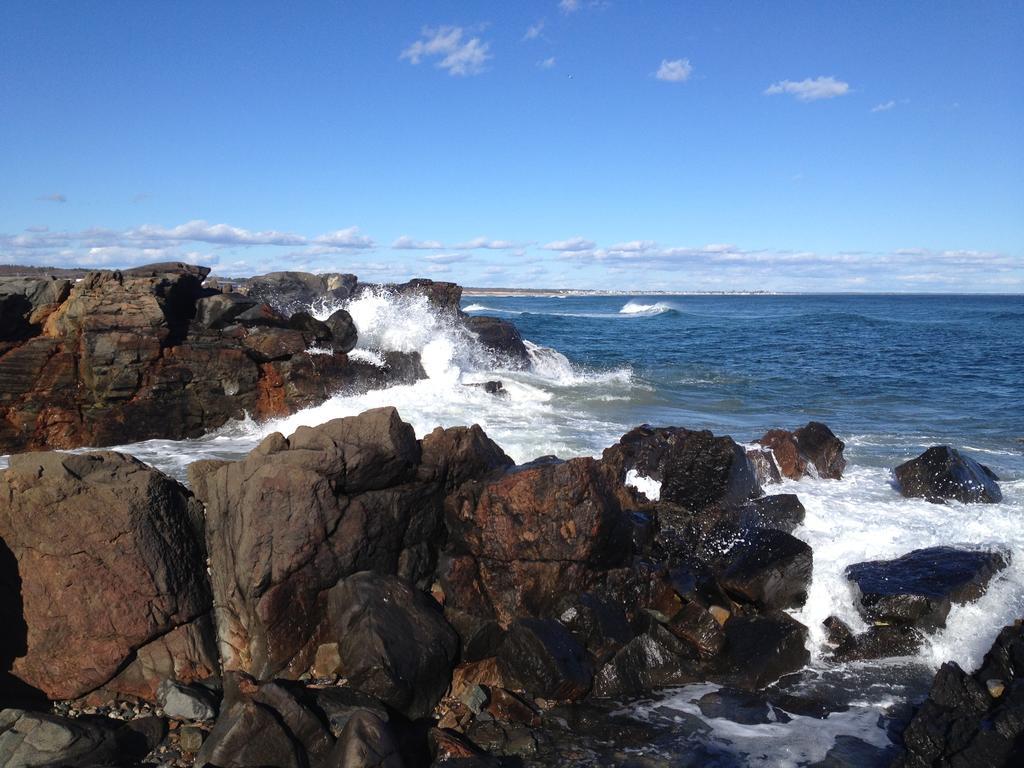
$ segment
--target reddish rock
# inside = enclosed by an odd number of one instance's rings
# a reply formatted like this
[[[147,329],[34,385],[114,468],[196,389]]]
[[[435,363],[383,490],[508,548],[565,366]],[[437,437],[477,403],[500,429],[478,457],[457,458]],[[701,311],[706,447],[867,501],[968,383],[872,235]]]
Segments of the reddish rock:
[[[597,460],[582,458],[559,464],[549,464],[511,473],[481,486],[467,486],[452,495],[445,507],[452,555],[469,555],[477,566],[462,561],[441,575],[450,604],[472,612],[482,610],[489,603],[499,621],[506,624],[518,616],[537,616],[552,608],[561,596],[583,592],[609,568],[628,562],[632,554],[632,524],[616,496],[614,479]]]
[[[807,461],[801,454],[796,439],[791,431],[780,429],[768,430],[758,442],[763,446],[771,450],[774,456],[776,464],[784,477],[795,480],[801,479],[806,473]]]
[[[74,455],[51,453],[16,455],[0,478],[0,537],[16,558],[27,634],[26,652],[14,661],[13,674],[55,699],[78,698],[102,688],[109,693],[152,697],[161,678],[180,676],[190,681],[210,676],[218,667],[208,638],[211,597],[205,575],[201,510],[188,491],[169,478],[128,456],[107,452]]]
[[[342,579],[359,571],[398,575],[426,590],[432,584],[438,549],[443,537],[443,506],[449,476],[464,478],[495,469],[484,462],[471,466],[442,447],[460,445],[461,437],[438,434],[420,444],[394,408],[384,408],[310,428],[302,427],[288,439],[277,433],[267,438],[243,460],[236,462],[197,462],[190,467],[190,480],[197,496],[206,505],[208,546],[217,614],[219,645],[226,670],[240,670],[264,680],[277,676],[296,677],[310,668],[321,643],[337,641],[328,609],[328,592]],[[508,461],[481,433],[473,435],[498,463]]]

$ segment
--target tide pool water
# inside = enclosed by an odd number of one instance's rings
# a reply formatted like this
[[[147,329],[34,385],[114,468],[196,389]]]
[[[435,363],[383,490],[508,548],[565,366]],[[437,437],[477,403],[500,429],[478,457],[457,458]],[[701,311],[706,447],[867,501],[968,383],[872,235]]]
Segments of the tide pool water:
[[[710,429],[747,444],[772,427],[794,428],[812,420],[824,421],[847,443],[848,468],[842,481],[808,479],[767,487],[768,493],[796,492],[807,509],[806,523],[794,533],[814,548],[814,578],[806,606],[793,614],[810,628],[812,663],[790,687],[849,708],[823,721],[798,716],[785,723],[742,725],[707,717],[703,737],[741,765],[800,765],[819,760],[840,740],[853,736],[871,750],[889,745],[886,718],[925,692],[936,667],[947,659],[975,667],[1002,626],[1024,613],[1024,298],[1005,296],[848,296],[466,297],[464,311],[512,319],[525,337],[533,367],[529,372],[505,370],[460,327],[434,314],[425,299],[366,294],[347,304],[359,331],[357,357],[373,363],[387,350],[419,351],[428,378],[415,384],[356,395],[340,394],[319,406],[270,423],[238,422],[193,441],[148,441],[121,448],[183,479],[187,465],[198,458],[238,458],[275,430],[285,433],[378,406],[394,405],[420,436],[439,426],[479,423],[518,463],[543,455],[595,455],[640,423]],[[833,614],[862,629],[843,570],[853,562],[891,557],[938,544],[996,548],[1009,555],[1010,565],[976,604],[953,607],[948,624],[913,658],[836,666],[821,655],[822,620]],[[936,504],[902,498],[892,486],[891,468],[935,443],[955,446],[993,469],[1001,479],[1004,501],[993,505]],[[635,716],[666,723],[695,716],[695,700],[709,689],[698,685],[630,706]],[[509,397],[497,398],[467,384],[501,379]],[[323,318],[337,307],[313,308]]]

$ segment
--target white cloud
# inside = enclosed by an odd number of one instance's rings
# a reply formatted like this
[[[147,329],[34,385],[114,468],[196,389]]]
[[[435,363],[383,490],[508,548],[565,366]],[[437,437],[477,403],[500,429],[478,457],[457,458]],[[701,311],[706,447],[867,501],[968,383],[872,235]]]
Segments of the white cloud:
[[[67,197],[61,193],[52,193],[54,194],[42,195],[37,198],[39,201],[59,203],[60,204],[67,202]]]
[[[210,224],[203,220],[193,220],[172,228],[146,224],[125,233],[131,239],[150,241],[191,241],[222,244],[251,245],[300,245],[306,243],[307,239],[299,235],[275,231],[252,231],[224,224]]]
[[[523,40],[532,40],[538,38],[541,34],[545,25],[545,20],[541,19],[536,23],[528,27],[526,32],[524,35]]]
[[[517,247],[515,242],[504,240],[493,240],[483,237],[478,237],[468,241],[451,247],[455,249],[480,249],[503,250],[509,249]]]
[[[553,56],[542,60],[537,63],[537,66],[543,69],[549,69],[553,68],[556,64],[556,58]]]
[[[444,264],[432,264],[426,267],[426,271],[431,274],[443,274],[451,272],[451,267]]]
[[[560,0],[559,5],[559,9],[564,13],[568,15],[574,13],[580,9],[581,5],[581,0]]]
[[[392,244],[393,249],[405,250],[414,249],[435,250],[445,248],[441,242],[434,240],[417,241],[410,237],[404,235],[397,238]]]
[[[655,75],[657,79],[668,82],[683,82],[689,79],[693,71],[693,67],[688,59],[683,58],[674,60],[667,60],[663,59],[660,66]]]
[[[566,240],[552,241],[541,247],[545,250],[572,252],[589,250],[595,248],[596,244],[592,241],[581,237],[574,237]]]
[[[321,245],[325,245],[343,249],[362,249],[375,247],[375,242],[370,238],[359,234],[358,227],[353,226],[320,235],[314,238],[313,242]]]
[[[809,78],[801,81],[782,80],[771,85],[764,91],[765,95],[789,94],[801,101],[811,101],[832,98],[847,94],[849,90],[849,84],[831,76],[827,77],[820,76],[813,79]]]
[[[612,252],[625,253],[640,253],[649,251],[656,247],[655,241],[649,240],[635,240],[610,246],[608,250]]]
[[[873,107],[870,111],[873,113],[887,111],[893,108],[896,104],[895,100],[890,100],[885,102],[880,103]]]
[[[427,261],[436,264],[448,264],[466,261],[472,258],[471,254],[459,253],[439,253],[422,257]]]
[[[479,36],[464,40],[464,28],[455,26],[445,26],[434,29],[424,27],[422,39],[415,42],[400,53],[400,60],[407,59],[416,66],[425,58],[435,58],[437,68],[446,69],[450,75],[464,76],[480,74],[484,69],[485,62],[491,58],[489,43],[481,42]]]

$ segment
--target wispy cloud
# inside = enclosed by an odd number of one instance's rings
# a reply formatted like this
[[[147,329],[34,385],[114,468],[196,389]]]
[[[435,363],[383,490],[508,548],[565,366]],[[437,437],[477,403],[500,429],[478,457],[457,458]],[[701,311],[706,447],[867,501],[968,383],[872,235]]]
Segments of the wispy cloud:
[[[417,65],[427,58],[435,59],[435,65],[454,76],[466,76],[479,74],[484,71],[484,65],[491,57],[489,43],[484,42],[478,37],[465,38],[465,29],[457,26],[444,26],[437,28],[424,28],[421,39],[416,41],[400,53],[400,60],[409,60],[412,64]]]
[[[428,240],[418,241],[408,236],[404,235],[397,238],[392,244],[392,249],[407,250],[434,250],[443,249],[444,245],[440,241],[432,240]]]
[[[885,102],[880,103],[871,108],[870,112],[874,113],[886,111],[890,110],[896,106],[896,102],[894,100],[890,100]]]
[[[596,247],[596,242],[580,237],[574,237],[564,240],[558,240],[550,242],[542,246],[543,250],[554,251],[573,252],[586,251]]]
[[[542,60],[537,63],[537,66],[543,69],[549,69],[553,68],[556,64],[556,58],[553,56]]]
[[[435,264],[448,264],[462,262],[472,259],[472,255],[465,253],[438,253],[423,257],[425,261]]]
[[[54,193],[46,195],[42,195],[37,198],[37,200],[45,202],[50,202],[62,204],[67,202],[67,197],[61,193]]]
[[[503,250],[510,249],[518,247],[516,243],[506,240],[494,240],[483,237],[477,237],[463,243],[452,246],[453,249],[480,249]]]
[[[658,80],[669,82],[684,82],[689,79],[693,71],[693,67],[688,58],[679,58],[681,59],[669,60],[663,59],[655,75]]]
[[[308,242],[307,238],[299,235],[272,230],[266,231],[253,231],[225,224],[210,224],[202,220],[194,220],[171,228],[146,224],[126,232],[124,236],[131,240],[144,241],[190,241],[230,245],[301,245]]]
[[[353,226],[316,236],[313,240],[314,243],[342,249],[365,249],[374,248],[376,244],[372,239],[359,233],[358,227]]]
[[[559,5],[559,9],[565,14],[573,14],[581,8],[581,0],[560,0]]]
[[[545,20],[543,19],[528,27],[523,37],[523,41],[537,39],[541,34],[545,26]]]
[[[838,80],[831,76],[820,76],[816,78],[799,81],[782,80],[771,85],[764,91],[765,95],[789,94],[801,101],[810,101],[833,98],[847,94],[850,87],[848,83]]]

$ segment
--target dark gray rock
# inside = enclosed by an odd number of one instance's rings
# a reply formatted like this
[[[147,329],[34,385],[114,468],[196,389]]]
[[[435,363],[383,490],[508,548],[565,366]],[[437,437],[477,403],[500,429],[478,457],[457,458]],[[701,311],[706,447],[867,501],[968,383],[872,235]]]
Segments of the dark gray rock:
[[[358,339],[357,329],[349,312],[343,309],[338,309],[329,316],[325,322],[331,333],[331,341],[332,347],[336,352],[347,353],[355,347]]]
[[[238,293],[217,293],[197,300],[195,322],[207,328],[216,329],[222,329],[232,324],[243,313],[257,306],[258,301]]]
[[[389,724],[371,712],[363,711],[356,713],[350,718],[337,742],[334,750],[328,761],[328,765],[346,768],[404,768],[397,739]]]
[[[965,503],[983,502],[996,503],[1002,500],[1002,493],[991,470],[949,446],[933,446],[916,458],[895,467],[894,472],[901,494],[907,497],[919,497],[936,503],[948,500],[955,500]]]
[[[217,708],[217,699],[209,689],[196,685],[187,685],[171,680],[164,680],[157,690],[157,701],[163,709],[166,716],[173,719],[195,721],[213,720],[216,716]]]
[[[510,322],[497,318],[485,316],[471,316],[464,319],[466,327],[475,334],[483,345],[503,358],[518,365],[525,365],[529,363],[529,356],[521,335],[516,327]]]
[[[728,564],[719,576],[720,585],[734,598],[767,609],[783,609],[801,607],[805,602],[812,575],[813,557],[811,548],[804,542],[783,531],[772,529],[751,529],[744,534],[744,538],[728,552],[724,559]]]
[[[726,638],[723,678],[735,686],[746,690],[761,689],[785,675],[800,670],[809,662],[810,654],[806,647],[807,628],[781,611],[773,611],[762,615],[736,616],[729,619],[724,626]]]
[[[949,547],[934,547],[914,551],[894,560],[857,563],[848,567],[845,573],[857,590],[859,611],[867,621],[913,625],[925,630],[943,626],[952,604],[961,604],[975,600],[983,594],[993,576],[1006,567],[1006,559],[998,552],[960,550]]]
[[[70,719],[48,714],[7,709],[0,711],[0,764],[7,768],[91,768],[95,766],[133,764],[151,751],[166,735],[166,724],[158,718],[146,718],[126,724],[103,717],[85,717]]]
[[[253,277],[246,281],[245,290],[247,294],[261,302],[268,303],[280,312],[288,314],[308,309],[317,303],[342,301],[349,298],[357,284],[357,276],[349,274],[333,273],[315,274],[291,271],[283,271]]]
[[[805,514],[805,509],[796,494],[774,494],[751,500],[739,507],[738,514],[738,524],[744,528],[771,528],[791,533],[804,522]]]
[[[273,765],[277,768],[306,768],[306,757],[301,747],[295,743],[286,727],[279,721],[277,713],[269,707],[249,701],[240,701],[223,711],[195,758],[195,766],[215,765],[219,768],[260,768]]]
[[[557,700],[574,700],[583,696],[590,688],[593,672],[584,648],[563,625],[553,620],[523,618],[512,622],[498,655],[499,665],[504,675],[517,681],[532,695]]]
[[[376,697],[413,719],[428,716],[450,684],[458,650],[458,636],[444,619],[439,606],[430,598],[397,577],[364,572],[347,577],[327,593],[329,627],[339,645],[343,673],[351,686]]]

